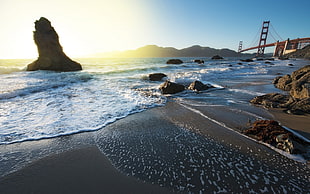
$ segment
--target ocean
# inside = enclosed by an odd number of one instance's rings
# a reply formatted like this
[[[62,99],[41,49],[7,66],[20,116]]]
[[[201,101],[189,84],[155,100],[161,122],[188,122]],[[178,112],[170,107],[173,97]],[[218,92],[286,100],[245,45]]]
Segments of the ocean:
[[[31,72],[25,71],[26,66],[34,60],[4,60],[0,60],[0,144],[10,144],[19,142],[50,138],[82,132],[89,131],[104,130],[105,126],[129,115],[155,107],[164,106],[169,98],[174,98],[185,103],[202,102],[212,105],[239,106],[252,106],[247,102],[253,97],[275,91],[280,92],[273,87],[261,87],[260,82],[264,80],[270,82],[275,76],[291,72],[308,62],[302,60],[286,61],[277,60],[266,63],[266,61],[241,62],[236,58],[228,58],[224,60],[212,60],[208,58],[197,58],[206,61],[202,64],[193,62],[194,58],[181,58],[185,63],[177,65],[165,63],[169,58],[138,58],[104,59],[91,58],[89,59],[75,59],[83,65],[83,71],[71,72],[36,71]],[[147,76],[151,73],[165,73],[171,81],[187,85],[196,80],[211,84],[216,88],[199,93],[187,90],[179,94],[173,95],[162,95],[159,88],[163,81],[149,81]],[[248,80],[253,83],[243,86],[244,80]],[[294,62],[294,66],[287,65]]]

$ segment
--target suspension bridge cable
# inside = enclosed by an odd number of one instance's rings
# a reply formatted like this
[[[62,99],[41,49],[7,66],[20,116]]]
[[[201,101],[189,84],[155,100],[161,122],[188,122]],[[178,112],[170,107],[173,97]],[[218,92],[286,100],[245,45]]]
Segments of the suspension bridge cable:
[[[271,27],[273,31],[274,31],[277,36],[277,38],[280,38],[277,40],[283,41],[284,39],[279,35],[271,23]]]
[[[271,37],[272,37],[274,41],[272,42],[277,42],[278,40],[274,37],[272,33],[271,32],[269,33]]]
[[[258,42],[260,37],[259,36],[261,31],[261,27],[260,26],[257,32],[252,41],[248,46],[249,47],[257,46]]]

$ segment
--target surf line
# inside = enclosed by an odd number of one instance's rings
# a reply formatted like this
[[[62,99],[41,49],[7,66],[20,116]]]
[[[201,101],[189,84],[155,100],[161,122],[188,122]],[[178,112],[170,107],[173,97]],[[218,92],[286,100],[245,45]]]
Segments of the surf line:
[[[305,163],[307,162],[302,156],[296,155],[291,154],[279,149],[268,144],[264,142],[260,141],[257,140],[245,135],[234,130],[234,129],[227,126],[225,124],[218,121],[209,117],[198,110],[190,107],[182,103],[177,103],[179,104],[185,108],[193,112],[198,114],[203,117],[223,127],[240,135],[248,139],[256,142],[270,148],[271,149],[286,157],[296,161],[298,162]],[[287,128],[286,126],[285,128]]]

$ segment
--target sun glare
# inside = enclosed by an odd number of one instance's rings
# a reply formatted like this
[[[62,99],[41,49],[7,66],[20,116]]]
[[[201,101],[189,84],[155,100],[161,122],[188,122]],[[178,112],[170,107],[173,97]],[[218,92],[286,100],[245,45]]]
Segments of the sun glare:
[[[119,51],[138,48],[147,44],[149,35],[146,31],[149,27],[147,22],[148,14],[143,7],[143,1],[135,0],[137,1],[116,0],[110,1],[104,0],[96,1],[96,3],[89,3],[77,0],[73,3],[70,1],[64,1],[56,0],[52,2],[46,2],[38,1],[34,4],[22,3],[17,6],[22,7],[20,15],[24,15],[25,17],[20,17],[12,23],[1,21],[0,24],[7,26],[2,31],[2,35],[8,38],[1,43],[6,48],[5,51],[0,53],[0,58],[37,58],[38,55],[37,48],[33,40],[34,22],[41,17],[45,17],[50,20],[52,25],[55,29],[59,36],[60,43],[65,53],[70,57],[81,57],[97,53],[113,51]],[[0,14],[3,17],[11,17],[11,13],[6,13],[7,15]],[[34,10],[29,13],[23,10]],[[70,6],[70,12],[67,11]]]

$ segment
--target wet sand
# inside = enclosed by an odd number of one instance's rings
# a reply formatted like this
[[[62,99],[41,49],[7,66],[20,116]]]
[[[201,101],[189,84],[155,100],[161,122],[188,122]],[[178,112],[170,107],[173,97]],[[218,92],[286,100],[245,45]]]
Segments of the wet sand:
[[[253,192],[306,193],[309,189],[310,170],[307,165],[290,159],[269,148],[250,139],[238,133],[230,128],[247,121],[244,116],[230,117],[236,113],[227,109],[226,114],[214,114],[214,111],[225,112],[222,107],[197,107],[183,104],[178,102],[170,101],[166,106],[155,108],[129,116],[114,123],[97,132],[77,134],[79,136],[86,136],[93,139],[94,146],[70,150],[59,154],[51,154],[45,158],[34,161],[26,167],[0,179],[0,193],[133,193],[202,192],[206,193],[219,192],[229,193],[234,192]],[[225,118],[225,126],[213,121],[221,121]],[[47,144],[42,140],[35,142],[37,144]],[[59,137],[65,141],[70,137]]]
[[[155,193],[168,193],[168,191],[163,188],[148,183],[144,183],[121,173],[114,168],[109,160],[95,147],[88,147],[49,156],[35,162],[21,170],[7,176],[0,180],[0,193],[60,193]]]
[[[269,111],[272,113],[270,114],[274,115],[274,119],[278,121],[283,125],[293,130],[294,130],[310,140],[310,115],[296,115],[288,114],[284,112],[280,109],[273,109]]]

